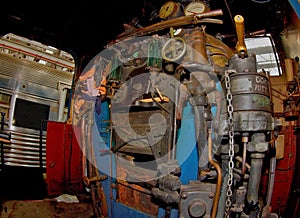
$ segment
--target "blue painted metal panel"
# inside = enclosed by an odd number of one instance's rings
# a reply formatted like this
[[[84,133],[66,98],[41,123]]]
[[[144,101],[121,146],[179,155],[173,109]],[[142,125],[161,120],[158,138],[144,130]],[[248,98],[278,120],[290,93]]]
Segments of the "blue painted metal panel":
[[[112,186],[115,182],[116,174],[116,166],[114,156],[106,152],[110,149],[110,134],[108,126],[109,124],[108,120],[110,119],[108,102],[101,102],[101,114],[95,113],[95,121],[93,127],[93,145],[98,169],[100,174],[104,174],[108,176],[108,178],[102,182],[102,186],[105,193],[108,209],[108,218],[126,218],[130,217],[139,218],[149,218],[154,217],[137,210],[136,210],[116,201],[116,189],[112,188]]]
[[[113,200],[112,208],[113,206],[112,217],[113,218],[148,218],[154,218],[154,217],[147,214],[143,213],[140,211],[136,210],[118,202],[114,201]]]
[[[298,17],[300,20],[300,4],[299,0],[289,0],[290,3]]]
[[[189,102],[183,109],[181,124],[181,128],[179,129],[178,134],[177,147],[176,156],[178,163],[181,168],[181,175],[180,177],[182,184],[188,184],[190,180],[196,180],[198,173],[198,155],[196,143],[196,139],[194,121],[194,116],[193,112],[192,107]]]

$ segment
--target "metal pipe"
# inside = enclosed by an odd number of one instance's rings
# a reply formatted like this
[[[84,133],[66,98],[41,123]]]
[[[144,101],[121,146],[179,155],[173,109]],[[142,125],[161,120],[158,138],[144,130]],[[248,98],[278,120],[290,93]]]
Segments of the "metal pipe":
[[[274,186],[275,179],[276,163],[276,156],[272,156],[270,160],[270,168],[269,173],[268,184],[266,196],[266,204],[263,209],[262,212],[262,217],[265,218],[270,216],[270,210],[272,197]]]
[[[260,153],[255,153],[251,155],[251,166],[249,182],[248,187],[247,195],[247,199],[248,203],[255,204],[258,202],[258,197],[259,185],[261,178],[261,173],[262,169],[263,161],[264,154]]]
[[[64,114],[65,103],[67,94],[67,90],[68,89],[64,88],[60,91],[59,104],[58,119],[59,122],[63,122]]]
[[[267,195],[267,199],[266,203],[267,205],[271,205],[272,194],[273,192],[275,178],[276,164],[276,156],[273,156],[270,161],[270,165],[269,180]]]
[[[241,175],[243,179],[246,169],[246,150],[247,152],[246,148],[247,150],[248,136],[250,134],[246,133],[243,133],[242,141],[243,143],[243,153],[242,162],[242,166]]]
[[[171,159],[175,159],[176,150],[176,146],[177,130],[177,116],[178,100],[178,91],[179,93],[178,87],[175,92],[175,103],[173,111],[173,133],[172,146],[171,150],[172,148],[172,154]]]
[[[117,42],[119,42],[126,39],[127,38],[137,36],[149,35],[149,34],[165,29],[172,27],[175,28],[186,25],[203,23],[204,22],[222,24],[222,20],[208,18],[214,16],[223,15],[223,11],[220,9],[216,9],[218,10],[214,10],[200,14],[194,15],[185,16],[181,16],[177,18],[167,20],[156,23],[149,26],[137,29],[134,31],[129,33],[125,32],[122,33],[117,36],[117,39],[112,41],[105,46],[108,47]]]
[[[200,168],[205,167],[207,164],[208,159],[207,158],[204,152],[206,150],[207,140],[206,135],[207,137],[206,124],[203,116],[204,110],[204,106],[194,106],[193,109],[194,109],[195,121],[195,126],[196,136],[198,151],[199,158],[199,162],[198,164]]]
[[[242,163],[243,159],[242,161],[242,157],[238,156],[235,157],[235,158],[238,162]],[[251,167],[246,161],[245,165],[248,171],[250,171]]]
[[[221,168],[218,163],[213,160],[212,155],[212,143],[213,145],[212,138],[212,131],[210,128],[208,131],[208,158],[211,165],[214,166],[217,172],[217,182],[215,196],[213,202],[212,214],[211,217],[213,218],[217,217],[216,216],[218,205],[219,200],[221,191],[222,181],[222,172]]]
[[[204,117],[205,109],[206,104],[207,106],[207,98],[203,85],[203,80],[199,80],[202,74],[197,74],[197,72],[193,72],[195,73],[191,73],[190,79],[192,83],[193,90],[191,90],[193,94],[193,98],[191,99],[193,107],[195,119],[194,118],[195,125],[196,137],[198,150],[199,158],[199,168],[205,167],[208,163],[207,155],[202,155],[207,153],[206,148],[207,150],[207,124]]]
[[[266,201],[266,205],[269,206],[271,205],[271,202],[273,191],[275,179],[276,165],[276,153],[275,142],[278,137],[278,133],[276,132],[277,131],[273,132],[274,137],[270,140],[269,144],[271,145],[271,149],[273,149],[274,150],[273,155],[270,159],[269,179],[268,183],[268,187]]]
[[[191,37],[192,46],[193,50],[192,55],[192,61],[193,63],[204,64],[209,64],[207,55],[206,50],[206,43],[204,31],[199,28],[197,28],[192,32]]]
[[[247,142],[244,142],[243,145],[243,151],[242,164],[241,175],[243,178],[246,170],[246,152]]]

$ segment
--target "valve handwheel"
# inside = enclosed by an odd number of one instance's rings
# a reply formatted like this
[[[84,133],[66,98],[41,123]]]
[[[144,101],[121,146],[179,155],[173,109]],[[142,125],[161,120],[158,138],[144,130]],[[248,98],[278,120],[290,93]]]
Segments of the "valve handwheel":
[[[161,52],[162,54],[162,58],[168,61],[173,62],[177,61],[183,57],[185,55],[187,48],[186,44],[183,38],[179,37],[172,37],[174,38],[170,38],[164,45]]]

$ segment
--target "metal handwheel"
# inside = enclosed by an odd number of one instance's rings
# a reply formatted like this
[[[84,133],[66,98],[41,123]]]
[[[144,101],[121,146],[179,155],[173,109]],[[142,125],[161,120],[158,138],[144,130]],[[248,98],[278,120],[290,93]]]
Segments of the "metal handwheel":
[[[177,61],[183,57],[185,55],[187,48],[186,44],[183,38],[179,37],[173,37],[175,38],[170,38],[164,45],[161,52],[162,54],[162,58],[168,61],[173,62]]]

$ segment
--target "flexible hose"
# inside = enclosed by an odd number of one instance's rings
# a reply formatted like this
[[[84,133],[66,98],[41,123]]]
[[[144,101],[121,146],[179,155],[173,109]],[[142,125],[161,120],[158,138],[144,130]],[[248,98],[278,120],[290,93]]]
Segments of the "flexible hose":
[[[209,128],[208,133],[208,158],[211,165],[216,168],[217,174],[217,182],[215,196],[213,201],[212,216],[210,217],[215,218],[216,216],[218,205],[219,200],[221,191],[222,181],[222,173],[221,168],[217,162],[212,159],[212,132]]]

